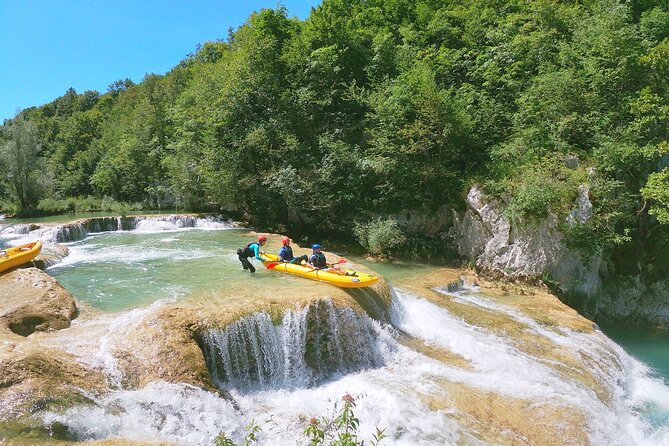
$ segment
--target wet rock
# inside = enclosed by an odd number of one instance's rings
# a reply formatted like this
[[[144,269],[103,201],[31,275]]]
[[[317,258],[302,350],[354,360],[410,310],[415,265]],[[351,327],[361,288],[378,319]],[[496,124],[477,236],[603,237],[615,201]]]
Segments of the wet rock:
[[[69,254],[69,249],[67,246],[59,244],[44,244],[41,253],[31,263],[36,267],[42,270],[45,270],[49,267],[59,263]]]
[[[28,268],[15,270],[0,276],[0,295],[3,299],[0,303],[0,329],[5,329],[21,336],[28,336],[36,331],[41,331],[62,329],[70,326],[70,321],[76,317],[78,312],[74,299],[54,278],[36,268]]]

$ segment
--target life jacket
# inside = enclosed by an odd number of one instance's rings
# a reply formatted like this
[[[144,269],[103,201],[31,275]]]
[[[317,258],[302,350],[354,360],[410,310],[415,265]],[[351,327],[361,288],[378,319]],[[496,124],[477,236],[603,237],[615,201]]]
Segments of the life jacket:
[[[290,261],[294,259],[293,250],[292,252],[292,247],[288,246],[283,246],[279,253],[279,257],[284,260],[286,261]]]
[[[242,251],[241,256],[242,257],[246,258],[255,256],[255,252],[251,249],[251,245],[256,244],[258,244],[258,242],[249,242]]]
[[[321,252],[317,252],[319,253],[314,252],[311,256],[310,259],[310,263],[315,267],[320,269],[328,267],[327,266],[326,258],[325,255]]]

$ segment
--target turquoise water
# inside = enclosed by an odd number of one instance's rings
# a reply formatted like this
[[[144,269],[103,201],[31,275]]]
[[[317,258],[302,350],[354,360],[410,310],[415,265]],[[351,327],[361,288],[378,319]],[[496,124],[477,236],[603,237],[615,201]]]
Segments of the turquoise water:
[[[599,326],[605,334],[625,349],[629,353],[638,359],[652,367],[658,375],[664,378],[665,382],[669,383],[669,329],[665,328],[653,327],[625,326],[609,324],[605,324]]]
[[[230,290],[241,287],[260,287],[282,281],[281,286],[292,286],[301,284],[297,278],[267,271],[258,261],[252,260],[258,270],[253,276],[242,269],[236,254],[237,249],[253,239],[247,230],[185,230],[150,233],[130,231],[101,233],[92,235],[83,241],[69,244],[70,254],[61,262],[47,271],[55,277],[77,298],[103,310],[116,311],[141,306],[165,298],[180,298],[196,294],[209,292],[219,294],[221,290]]]

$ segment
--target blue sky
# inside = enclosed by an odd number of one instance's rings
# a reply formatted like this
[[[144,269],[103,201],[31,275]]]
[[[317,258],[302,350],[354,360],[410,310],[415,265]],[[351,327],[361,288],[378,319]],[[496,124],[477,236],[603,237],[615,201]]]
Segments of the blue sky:
[[[277,1],[245,0],[180,0],[113,0],[0,0],[0,122],[15,115],[16,110],[46,103],[63,94],[71,86],[80,93],[90,89],[104,92],[113,81],[127,77],[138,83],[148,73],[163,74],[194,50],[198,43],[226,37],[228,28],[240,26],[252,11],[265,7],[276,7]],[[290,15],[305,18],[309,13],[311,7],[320,4],[320,0],[282,0]]]

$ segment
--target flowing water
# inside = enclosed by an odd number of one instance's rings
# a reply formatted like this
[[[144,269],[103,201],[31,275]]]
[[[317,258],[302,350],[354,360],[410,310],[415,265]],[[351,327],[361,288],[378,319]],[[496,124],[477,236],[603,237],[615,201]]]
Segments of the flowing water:
[[[669,445],[669,386],[650,369],[600,333],[584,334],[566,328],[546,326],[518,310],[473,288],[458,290],[436,289],[443,299],[513,322],[529,335],[580,357],[610,396],[606,404],[594,391],[547,359],[522,349],[514,339],[456,314],[436,298],[428,299],[401,288],[405,279],[430,267],[418,265],[370,265],[396,285],[389,311],[390,323],[380,322],[324,300],[314,306],[285,311],[279,318],[260,311],[226,326],[205,331],[200,341],[213,381],[228,395],[224,397],[186,384],[155,382],[140,388],[125,388],[110,349],[110,336],[130,329],[155,307],[206,293],[221,295],[244,286],[258,288],[281,281],[281,287],[299,289],[303,280],[259,269],[255,276],[242,272],[234,251],[252,237],[246,230],[231,229],[223,222],[203,222],[186,229],[164,219],[127,230],[82,234],[85,238],[67,243],[71,254],[47,270],[79,299],[103,311],[99,317],[75,322],[72,328],[97,333],[97,353],[82,355],[80,360],[103,368],[115,390],[99,395],[88,395],[92,404],[78,405],[65,410],[36,414],[46,424],[62,423],[77,439],[94,439],[118,436],[141,441],[163,440],[185,445],[211,445],[216,434],[223,432],[240,442],[246,425],[253,419],[262,426],[261,445],[290,445],[305,441],[301,432],[308,417],[332,414],[334,404],[345,392],[360,397],[356,410],[363,438],[369,438],[377,426],[386,428],[385,445],[490,445],[456,409],[434,407],[437,401],[449,401],[457,388],[505,399],[530,401],[542,412],[546,406],[575,408],[584,414],[589,443],[596,445]],[[424,351],[429,349],[448,352],[468,365],[463,367]],[[84,341],[68,346],[73,352],[86,350]],[[20,243],[26,235],[12,235],[11,244]],[[641,359],[667,352],[658,350]],[[67,337],[68,329],[57,336]]]

